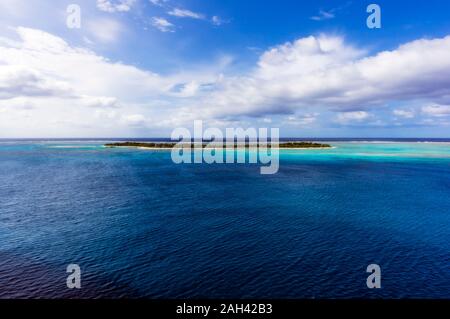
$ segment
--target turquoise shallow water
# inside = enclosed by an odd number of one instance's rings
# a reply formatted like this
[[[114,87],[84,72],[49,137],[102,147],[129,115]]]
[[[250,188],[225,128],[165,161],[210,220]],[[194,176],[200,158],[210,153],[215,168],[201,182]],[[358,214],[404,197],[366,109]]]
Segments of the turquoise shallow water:
[[[280,298],[336,298],[373,297],[450,298],[450,143],[332,142],[333,149],[309,150],[281,150],[280,171],[274,175],[261,175],[257,164],[174,165],[167,151],[103,148],[103,141],[0,141],[0,297],[118,297],[183,298],[187,297]],[[75,291],[65,288],[65,267],[70,263],[78,263],[82,269],[82,289]],[[382,289],[371,290],[366,287],[366,266],[372,263],[380,264],[382,271]]]
[[[382,142],[331,142],[333,149],[309,150],[281,150],[282,155],[287,156],[294,156],[298,158],[309,158],[331,160],[341,158],[351,158],[365,160],[377,159],[382,161],[397,160],[403,161],[412,160],[430,160],[434,159],[441,160],[450,160],[450,143],[446,142],[438,143],[430,143],[426,142],[418,143]]]

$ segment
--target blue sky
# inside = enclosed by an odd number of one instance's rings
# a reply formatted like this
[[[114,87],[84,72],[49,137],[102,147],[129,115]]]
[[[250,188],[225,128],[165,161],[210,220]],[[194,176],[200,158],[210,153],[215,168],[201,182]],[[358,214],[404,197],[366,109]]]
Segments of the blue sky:
[[[175,127],[191,127],[194,120],[200,119],[215,127],[279,127],[282,136],[319,137],[450,137],[450,5],[448,1],[317,1],[113,0],[54,1],[46,0],[3,0],[0,6],[0,137],[49,137],[168,136]],[[372,2],[381,7],[381,29],[368,29],[366,8]],[[81,9],[81,28],[68,28],[66,7],[76,3]]]

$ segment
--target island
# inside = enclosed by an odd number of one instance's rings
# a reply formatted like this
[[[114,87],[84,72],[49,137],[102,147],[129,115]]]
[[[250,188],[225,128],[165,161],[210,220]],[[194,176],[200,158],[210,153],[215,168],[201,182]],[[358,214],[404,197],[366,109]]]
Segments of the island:
[[[129,141],[125,142],[118,142],[105,144],[105,147],[113,148],[118,147],[134,147],[138,148],[159,149],[170,149],[174,147],[178,143],[172,142],[132,142]],[[327,144],[318,143],[305,141],[292,141],[288,142],[279,142],[279,148],[286,149],[296,149],[327,148],[331,148],[331,145]],[[270,148],[271,147],[270,143],[261,146],[257,143],[242,143],[244,142],[233,145],[236,148],[247,148],[266,147]],[[202,148],[211,148],[226,147],[226,143],[219,143],[215,145],[214,143],[202,143]],[[196,145],[198,148],[200,143],[187,143],[180,145],[184,148],[194,148]]]

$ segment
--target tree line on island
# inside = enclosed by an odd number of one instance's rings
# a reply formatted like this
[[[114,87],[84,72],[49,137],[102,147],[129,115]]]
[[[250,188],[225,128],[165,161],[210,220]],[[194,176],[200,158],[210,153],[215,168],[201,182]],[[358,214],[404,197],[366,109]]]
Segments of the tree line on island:
[[[181,145],[174,142],[134,142],[128,141],[126,142],[118,142],[105,144],[106,147],[132,147],[162,149],[168,149],[173,148],[176,144]],[[330,148],[332,145],[319,143],[304,141],[294,141],[290,142],[279,142],[279,148],[287,148],[285,149],[294,148]],[[259,143],[239,142],[234,144],[234,148],[251,148],[260,147]],[[202,143],[202,148],[210,147],[213,148],[222,147],[226,147],[226,143],[219,143],[216,145],[213,143]],[[181,144],[183,148],[194,148],[194,145],[198,147],[200,143],[195,143],[183,143]],[[270,142],[266,144],[262,144],[261,147],[271,147]]]

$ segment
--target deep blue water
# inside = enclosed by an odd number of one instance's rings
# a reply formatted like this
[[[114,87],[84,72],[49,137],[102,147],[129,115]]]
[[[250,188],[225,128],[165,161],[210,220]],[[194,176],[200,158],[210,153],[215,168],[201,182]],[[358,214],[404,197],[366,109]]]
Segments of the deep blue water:
[[[129,149],[104,149],[99,142],[77,141],[2,141],[0,145],[0,298],[58,297],[243,298],[340,298],[371,297],[450,298],[450,145],[445,143],[334,143],[335,150],[281,151],[280,172],[274,175],[261,175],[257,164],[176,165],[172,163],[169,152]],[[82,287],[79,291],[66,289],[66,265],[78,263],[82,270]],[[382,273],[382,289],[366,288],[366,266],[372,263],[380,264]]]

